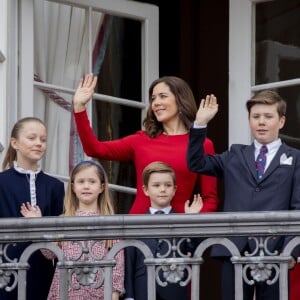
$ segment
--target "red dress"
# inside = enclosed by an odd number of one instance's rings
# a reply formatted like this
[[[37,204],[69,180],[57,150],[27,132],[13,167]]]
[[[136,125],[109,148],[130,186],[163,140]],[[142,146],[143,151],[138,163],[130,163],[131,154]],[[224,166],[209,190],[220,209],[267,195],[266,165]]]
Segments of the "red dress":
[[[150,162],[161,161],[168,163],[174,170],[176,174],[176,178],[177,190],[171,204],[175,211],[179,213],[184,213],[184,204],[186,200],[191,199],[196,180],[199,180],[200,186],[200,190],[204,203],[202,212],[213,212],[217,210],[219,202],[217,194],[217,178],[204,175],[200,176],[188,169],[186,161],[186,157],[189,133],[177,135],[169,135],[161,134],[155,138],[151,138],[142,130],[126,137],[110,141],[99,141],[94,134],[90,125],[86,111],[82,111],[74,114],[78,132],[85,152],[89,156],[104,160],[128,161],[130,160],[134,162],[136,173],[136,185],[137,191],[135,200],[130,210],[130,214],[142,214],[146,212],[151,204],[149,198],[144,195],[142,188],[142,171]],[[204,145],[205,153],[210,154],[214,154],[214,147],[211,140],[206,139]]]
[[[300,298],[300,263],[297,263],[293,269],[289,271],[289,300],[299,300]]]

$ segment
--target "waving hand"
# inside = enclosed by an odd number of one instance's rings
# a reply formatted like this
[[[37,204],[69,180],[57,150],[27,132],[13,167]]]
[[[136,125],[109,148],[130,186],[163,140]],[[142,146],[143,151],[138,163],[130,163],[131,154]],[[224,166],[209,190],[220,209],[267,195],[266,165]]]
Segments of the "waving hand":
[[[97,77],[92,74],[88,74],[86,75],[80,79],[79,84],[77,88],[73,98],[74,110],[75,112],[79,112],[85,110],[85,106],[92,97],[93,96],[97,81]]]
[[[196,123],[201,126],[206,125],[207,125],[210,120],[215,116],[218,111],[218,108],[217,99],[212,93],[211,95],[207,95],[206,98],[201,100],[199,108],[196,115]]]

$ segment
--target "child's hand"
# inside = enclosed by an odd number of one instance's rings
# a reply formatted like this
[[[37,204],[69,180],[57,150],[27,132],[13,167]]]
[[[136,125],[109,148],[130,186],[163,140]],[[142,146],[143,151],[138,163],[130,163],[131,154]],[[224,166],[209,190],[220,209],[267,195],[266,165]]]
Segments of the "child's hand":
[[[26,204],[24,202],[21,206],[21,210],[20,211],[22,215],[22,216],[27,217],[42,217],[42,214],[40,209],[38,205],[32,206],[31,205],[28,201]]]
[[[116,300],[120,299],[120,293],[116,291],[115,290],[112,294],[112,300]]]
[[[196,195],[195,193],[194,198],[192,203],[190,206],[190,200],[187,200],[185,203],[185,208],[184,206],[185,213],[199,213],[201,210],[203,206],[203,202],[202,198],[199,193]]]
[[[74,95],[73,102],[74,106],[74,110],[75,112],[79,112],[85,110],[85,106],[90,99],[92,98],[97,81],[97,77],[92,74],[88,74],[81,78],[78,86]]]
[[[207,125],[209,121],[213,118],[218,111],[218,108],[217,99],[212,93],[211,95],[207,95],[205,99],[201,99],[200,105],[196,115],[196,120],[195,120],[198,125]]]
[[[292,257],[291,261],[289,262],[288,267],[290,269],[292,269],[296,266],[294,265],[298,262],[295,260],[296,259]]]

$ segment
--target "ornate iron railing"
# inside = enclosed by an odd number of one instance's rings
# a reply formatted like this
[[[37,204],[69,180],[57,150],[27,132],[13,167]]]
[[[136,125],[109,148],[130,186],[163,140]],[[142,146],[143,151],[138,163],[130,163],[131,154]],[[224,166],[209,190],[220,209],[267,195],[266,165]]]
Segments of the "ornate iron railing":
[[[120,250],[130,246],[137,247],[144,253],[148,276],[148,300],[154,300],[156,283],[163,286],[172,281],[182,285],[191,284],[192,300],[200,300],[199,278],[201,274],[200,267],[204,261],[203,254],[210,247],[215,244],[222,244],[233,254],[231,259],[235,269],[235,278],[236,300],[243,300],[242,284],[244,279],[249,285],[256,281],[263,281],[273,285],[279,279],[281,300],[288,300],[288,264],[291,260],[291,254],[294,248],[300,244],[300,212],[290,211],[286,212],[263,212],[188,214],[154,215],[124,215],[89,217],[54,217],[32,218],[9,218],[0,220],[0,287],[8,289],[18,288],[18,300],[25,300],[26,274],[28,267],[28,259],[33,252],[43,248],[52,250],[58,258],[58,265],[61,269],[61,299],[68,299],[68,270],[76,270],[76,274],[80,274],[80,269],[87,274],[89,270],[102,272],[103,276],[104,294],[105,300],[111,299],[112,289],[111,274],[115,262],[114,257]],[[92,261],[79,260],[66,261],[60,248],[50,242],[57,241],[76,241],[99,240],[105,239],[121,239],[121,242],[114,245],[106,257]],[[151,238],[159,239],[169,247],[168,254],[155,258],[147,245],[138,239]],[[235,245],[226,237],[246,236],[252,239],[255,245],[253,252],[241,255]],[[6,251],[7,244],[25,242],[32,242],[24,251],[19,260],[15,261],[8,257]],[[290,240],[281,253],[271,252],[268,248],[268,242],[275,236],[292,236]],[[180,243],[189,238],[201,238],[195,252],[191,255],[187,255],[180,252]],[[9,279],[12,275],[13,283],[8,287]],[[163,271],[163,277],[159,277],[159,269]],[[88,282],[81,273],[81,281]],[[97,288],[95,281],[89,283]],[[271,270],[275,276],[271,276]]]

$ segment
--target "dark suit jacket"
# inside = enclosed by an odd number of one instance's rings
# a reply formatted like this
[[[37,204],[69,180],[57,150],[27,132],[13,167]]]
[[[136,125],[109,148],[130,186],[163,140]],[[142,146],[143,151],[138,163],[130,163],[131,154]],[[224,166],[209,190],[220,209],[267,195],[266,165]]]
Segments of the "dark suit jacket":
[[[188,166],[192,171],[214,176],[224,179],[224,187],[225,191],[224,208],[224,212],[263,211],[296,210],[300,209],[300,151],[283,143],[280,147],[265,173],[261,179],[257,179],[256,173],[254,151],[255,153],[254,145],[245,145],[235,144],[231,146],[229,150],[221,154],[213,155],[204,155],[203,144],[206,134],[206,129],[199,129],[191,128],[190,133],[187,157]],[[241,251],[248,247],[252,250],[247,237],[238,237],[232,239],[239,249]],[[281,237],[271,241],[267,248],[272,251],[276,249],[280,251],[285,240]],[[213,255],[220,256],[226,256],[230,254],[224,247],[218,246],[213,246]],[[283,157],[287,158],[283,162]]]
[[[125,249],[125,293],[124,298],[133,298],[136,300],[147,300],[147,271],[146,267],[144,263],[144,257],[141,251],[135,247],[129,247]],[[168,300],[185,300],[189,299],[188,287],[182,287],[178,284],[172,284],[168,283],[166,287],[162,287],[156,283],[156,294],[159,299]],[[156,258],[158,253],[162,254],[166,253],[167,249],[164,249],[166,245],[163,245],[166,243],[159,244],[159,239],[140,239],[148,246]],[[193,250],[194,246],[190,243],[186,243],[181,250],[185,253]],[[176,213],[172,209],[170,213]],[[170,258],[172,255],[171,251]]]

